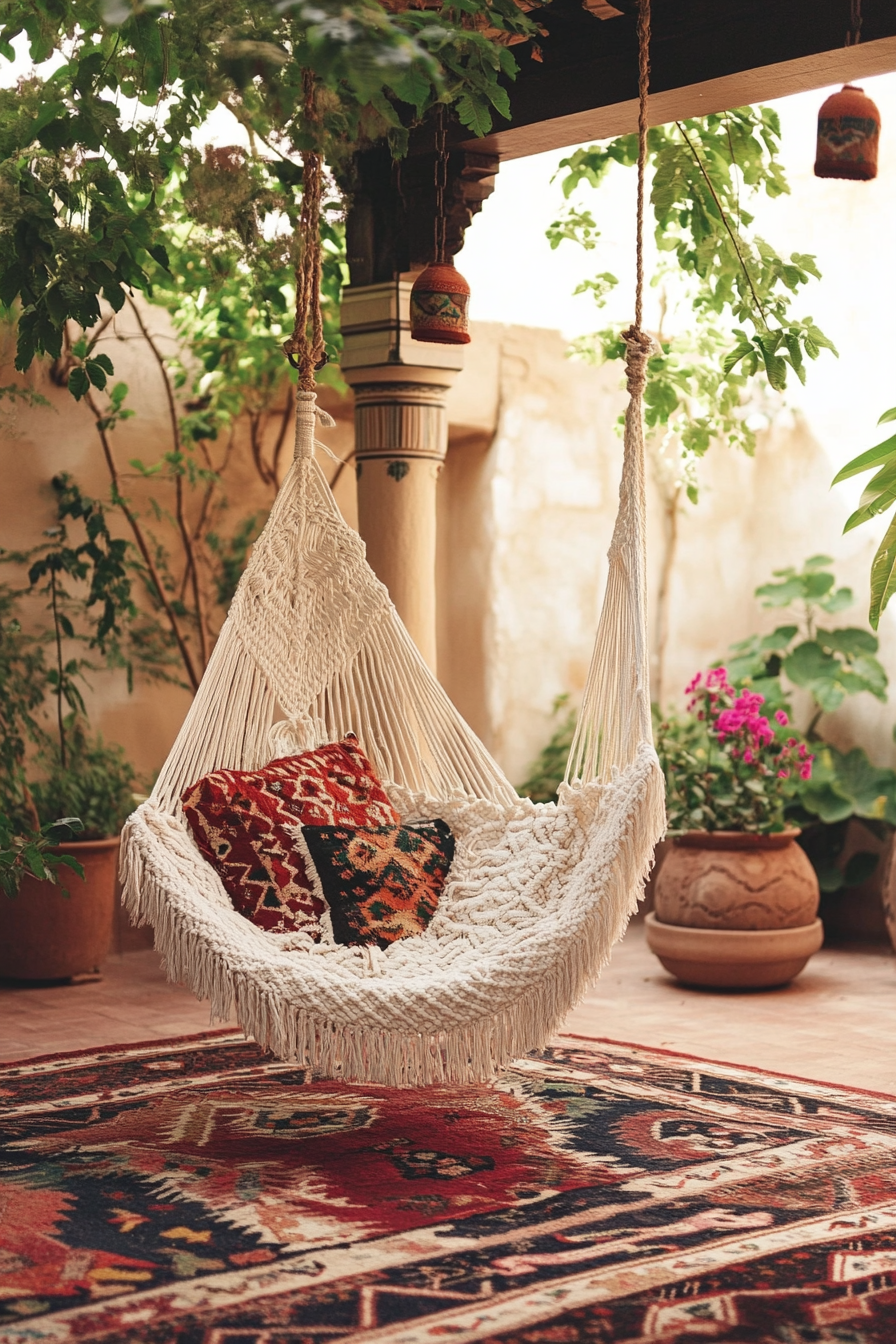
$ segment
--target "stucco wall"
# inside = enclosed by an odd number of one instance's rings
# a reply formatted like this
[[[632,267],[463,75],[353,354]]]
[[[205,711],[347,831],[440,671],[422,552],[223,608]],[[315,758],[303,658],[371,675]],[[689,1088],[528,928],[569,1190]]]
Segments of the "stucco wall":
[[[566,359],[566,341],[556,332],[480,322],[450,400],[451,444],[439,487],[439,667],[447,690],[514,780],[519,782],[551,732],[550,707],[557,693],[580,690],[590,656],[617,496],[621,446],[616,424],[625,403],[618,368],[595,369]],[[672,573],[665,685],[673,696],[696,670],[753,630],[772,628],[778,617],[757,605],[751,592],[777,568],[821,551],[837,556],[839,577],[864,595],[874,538],[870,532],[840,536],[849,497],[828,487],[833,470],[808,421],[784,411],[761,441],[754,461],[717,446],[704,461],[700,504],[682,506],[677,557]],[[32,545],[53,519],[48,481],[64,468],[89,492],[102,496],[109,486],[89,412],[52,384],[46,368],[34,369],[34,385],[52,405],[5,412],[0,462],[6,487],[0,494],[0,544],[10,549]],[[142,684],[129,696],[123,675],[97,676],[89,699],[96,727],[126,747],[141,772],[149,775],[162,761],[188,703],[186,691]],[[117,374],[130,384],[136,416],[116,431],[118,461],[153,458],[167,441],[158,371],[134,341],[123,340],[112,348]],[[859,740],[881,764],[892,759],[892,710],[862,695],[833,717],[826,730],[843,744]],[[228,476],[228,494],[240,511],[266,507],[269,497],[253,474],[244,440],[239,440]],[[324,394],[339,423],[323,435],[340,458],[348,455],[352,439],[350,402]],[[661,501],[651,488],[650,562],[653,621],[663,541]],[[882,620],[882,659],[896,681],[896,658],[892,613]],[[350,522],[355,518],[354,472],[348,468],[340,476],[338,500]],[[864,619],[861,603],[842,620]],[[329,476],[335,464],[321,458]]]
[[[109,476],[91,413],[84,402],[76,404],[67,390],[54,384],[48,362],[35,362],[24,382],[50,404],[33,406],[0,400],[0,549],[25,550],[43,541],[43,531],[56,522],[51,480],[59,471],[69,472],[85,493],[105,501],[109,496]],[[115,364],[115,379],[129,384],[128,406],[136,413],[113,430],[111,440],[125,490],[142,513],[147,514],[150,493],[165,494],[141,481],[129,463],[136,458],[150,465],[172,446],[162,379],[157,363],[141,340],[134,317],[126,307],[104,334],[97,348],[107,352]],[[145,784],[161,766],[191,700],[187,690],[138,678],[130,695],[125,672],[102,672],[91,675],[85,698],[93,726],[107,738],[123,745]],[[228,506],[217,521],[222,533],[229,534],[241,518],[252,512],[264,517],[273,493],[260,480],[252,464],[245,425],[239,425],[224,479]],[[339,458],[348,455],[353,444],[351,410],[325,389],[321,399],[340,416],[336,429],[328,431],[328,442]],[[23,381],[14,372],[14,341],[8,328],[0,336],[0,385]],[[343,470],[337,489],[339,504],[349,521],[356,522],[354,472]],[[173,342],[164,312],[143,306],[151,330],[167,352]],[[148,523],[161,539],[173,540],[173,527],[163,519]],[[110,515],[114,532],[130,536],[123,518]],[[328,457],[318,454],[329,479],[337,468]],[[12,568],[2,568],[0,579],[13,580]],[[289,442],[282,457],[284,470],[290,459]],[[31,616],[40,619],[38,604],[31,603]],[[212,445],[216,461],[224,446]],[[192,498],[190,515],[196,515],[196,497]]]
[[[474,423],[478,410],[493,414],[494,436],[488,448],[451,450],[442,483],[444,516],[452,518],[443,537],[440,597],[443,611],[440,669],[446,686],[513,779],[518,782],[551,732],[550,709],[555,695],[580,690],[589,660],[605,574],[605,557],[615,516],[621,455],[617,421],[625,403],[618,367],[593,368],[565,358],[566,343],[556,331],[476,323],[467,365],[450,397],[451,420],[460,425]],[[831,463],[804,415],[782,410],[761,438],[753,460],[717,444],[702,463],[700,502],[681,504],[669,595],[669,630],[663,680],[666,700],[681,700],[681,690],[697,669],[724,655],[732,642],[782,623],[782,614],[762,608],[752,594],[776,570],[822,552],[835,557],[838,579],[856,589],[857,605],[836,622],[865,624],[869,566],[877,540],[870,530],[841,535],[849,507],[848,492],[830,490]],[[862,694],[824,721],[824,733],[843,745],[860,742],[880,764],[892,761],[894,709]],[[665,538],[662,500],[652,480],[649,484],[649,560],[654,690],[657,685],[657,597]],[[894,613],[886,612],[881,624],[881,657],[896,684]],[[482,371],[488,369],[498,392],[491,401],[481,400]],[[467,571],[476,555],[475,600]]]

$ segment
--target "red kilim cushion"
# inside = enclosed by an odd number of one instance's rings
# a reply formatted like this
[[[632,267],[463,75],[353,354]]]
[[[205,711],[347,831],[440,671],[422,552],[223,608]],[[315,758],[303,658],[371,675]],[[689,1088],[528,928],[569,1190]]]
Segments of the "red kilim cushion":
[[[392,826],[400,820],[354,734],[341,740],[292,757],[278,758],[259,771],[218,770],[202,778],[182,795],[185,816],[202,854],[215,867],[236,909],[260,928],[273,933],[307,932],[317,942],[321,933],[319,920],[326,907],[314,890],[295,839],[296,828],[306,825]]]

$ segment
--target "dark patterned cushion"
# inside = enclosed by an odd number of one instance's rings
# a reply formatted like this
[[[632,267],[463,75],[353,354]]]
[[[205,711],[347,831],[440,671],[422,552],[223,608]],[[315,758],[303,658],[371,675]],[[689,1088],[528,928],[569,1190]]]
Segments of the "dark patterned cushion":
[[[404,826],[355,827],[341,826],[303,826],[300,836],[319,879],[318,894],[329,904],[334,940],[342,945],[377,943],[382,950],[400,939],[424,932],[435,912],[454,854],[454,838],[446,822],[435,820]]]
[[[400,821],[370,763],[353,734],[344,739],[292,757],[278,758],[259,771],[219,770],[205,776],[182,795],[185,815],[203,856],[215,867],[236,909],[261,928],[273,933],[308,932],[316,942],[320,936],[320,917],[326,908],[315,890],[295,837],[303,824],[334,823],[369,826],[394,824]]]

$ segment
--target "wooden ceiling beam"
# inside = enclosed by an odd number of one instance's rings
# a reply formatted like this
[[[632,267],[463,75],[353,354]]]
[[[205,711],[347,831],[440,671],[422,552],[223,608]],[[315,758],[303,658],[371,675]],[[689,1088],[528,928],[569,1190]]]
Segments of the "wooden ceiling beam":
[[[896,70],[896,3],[892,0],[863,0],[862,41],[845,47],[850,11],[848,0],[653,0],[651,123],[660,124]],[[513,119],[482,140],[458,140],[466,148],[511,159],[635,131],[636,125],[636,40],[632,0],[613,0],[630,12],[604,19],[583,7],[580,0],[554,0],[537,15],[548,32],[541,45],[542,62],[534,61],[519,47],[522,67],[516,81],[508,85]]]

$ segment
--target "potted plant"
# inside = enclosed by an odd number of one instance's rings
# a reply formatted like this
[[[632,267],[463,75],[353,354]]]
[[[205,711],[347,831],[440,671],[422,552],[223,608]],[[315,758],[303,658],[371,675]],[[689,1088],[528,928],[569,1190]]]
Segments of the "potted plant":
[[[655,883],[655,910],[646,919],[648,944],[667,970],[687,983],[720,988],[758,988],[785,983],[799,973],[822,942],[823,930],[817,915],[820,888],[811,862],[796,841],[800,830],[787,824],[786,809],[800,783],[811,777],[813,758],[806,745],[791,733],[787,712],[780,708],[770,718],[761,712],[766,701],[760,693],[730,686],[725,668],[716,668],[690,682],[687,716],[671,716],[658,726],[657,745],[666,780],[670,846]]]
[[[815,757],[810,779],[800,780],[786,810],[791,824],[801,828],[800,843],[813,863],[821,889],[821,909],[827,931],[848,937],[884,936],[881,886],[896,818],[896,770],[876,765],[859,745],[843,752],[825,740],[824,716],[837,710],[847,698],[867,693],[886,703],[889,679],[877,657],[878,639],[869,629],[829,621],[854,604],[853,590],[837,585],[830,557],[821,555],[809,558],[800,569],[776,570],[772,581],[755,590],[764,607],[786,612],[786,622],[767,634],[753,635],[732,647],[726,664],[731,684],[765,694],[766,710],[782,708],[792,716],[791,703],[794,692],[800,693],[805,725],[803,735]]]
[[[19,831],[10,817],[0,812],[0,890],[3,894],[2,940],[0,944],[0,976],[17,979],[45,979],[68,978],[96,965],[108,949],[103,909],[94,901],[71,901],[72,889],[78,894],[89,880],[84,867],[68,845],[83,828],[78,817],[66,817],[31,830]]]
[[[90,733],[80,686],[91,672],[122,660],[118,621],[129,598],[123,554],[106,530],[102,512],[60,477],[55,484],[60,510],[84,519],[86,540],[72,546],[63,525],[50,530],[48,541],[31,552],[3,555],[4,562],[29,564],[27,587],[0,586],[0,824],[6,876],[2,886],[16,897],[3,901],[0,943],[0,975],[25,980],[66,978],[96,970],[108,951],[112,938],[119,830],[132,807],[134,773],[121,749]],[[24,614],[25,598],[44,596],[49,620],[30,624]],[[60,867],[69,869],[64,888],[57,880]]]

